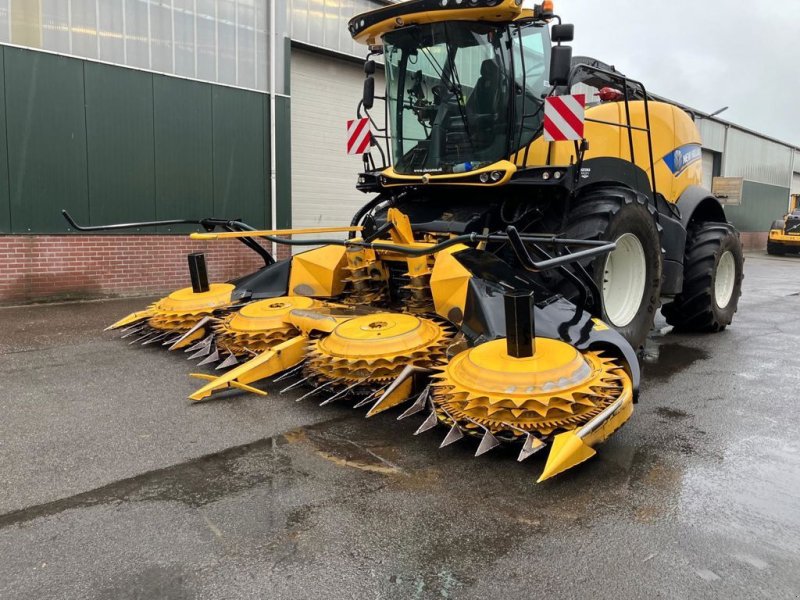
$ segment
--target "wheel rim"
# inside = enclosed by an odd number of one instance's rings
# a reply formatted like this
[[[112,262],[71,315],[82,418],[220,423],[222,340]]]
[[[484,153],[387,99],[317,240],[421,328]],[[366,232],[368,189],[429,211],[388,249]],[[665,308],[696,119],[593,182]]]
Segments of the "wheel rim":
[[[604,269],[603,290],[603,301],[607,319],[616,327],[625,327],[632,322],[639,310],[645,290],[646,276],[646,259],[642,244],[636,235],[629,233],[625,233],[616,240],[616,248],[607,256]]]
[[[736,270],[734,257],[731,251],[725,251],[720,258],[716,269],[715,286],[715,302],[720,309],[726,308],[730,302],[732,297],[735,284],[735,278]]]

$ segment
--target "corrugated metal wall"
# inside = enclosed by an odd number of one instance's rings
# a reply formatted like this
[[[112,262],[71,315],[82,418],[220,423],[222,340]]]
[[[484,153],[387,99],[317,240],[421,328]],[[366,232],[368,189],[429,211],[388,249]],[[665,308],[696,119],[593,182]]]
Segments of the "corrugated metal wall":
[[[723,153],[725,141],[725,130],[726,128],[724,124],[706,119],[697,119],[695,122],[700,132],[704,148],[718,152]]]
[[[731,222],[742,232],[763,232],[768,231],[771,223],[776,219],[781,217],[786,211],[788,203],[788,192],[786,186],[776,186],[748,181],[744,181],[743,188],[743,201],[741,205],[728,205],[724,207],[726,215]]]
[[[371,198],[355,188],[358,172],[363,168],[360,156],[346,154],[346,120],[355,118],[356,108],[361,97],[364,75],[359,65],[351,62],[294,49],[291,62],[292,76],[292,196],[293,226],[298,227],[343,225],[349,223],[356,210]],[[382,104],[377,104],[373,115],[380,126],[383,121]],[[376,88],[381,89],[385,85],[380,71],[376,76]],[[320,100],[320,85],[325,85],[324,110]]]
[[[366,47],[353,41],[347,28],[347,22],[357,14],[378,8],[387,3],[370,0],[289,0],[287,4],[288,12],[287,18],[291,39],[297,41],[362,58],[366,53]]]
[[[724,176],[737,177],[743,177],[747,180],[773,185],[788,187],[790,179],[792,154],[792,149],[788,147],[731,127],[728,132],[728,140],[724,162]]]
[[[268,96],[262,93],[214,85],[34,51],[0,46],[0,100],[0,161],[0,233],[48,233],[68,230],[59,210],[66,208],[80,221],[92,223],[162,218],[241,217],[256,226],[269,226],[270,204],[268,182]]]
[[[42,0],[13,2],[9,21],[9,0],[0,0],[0,40],[23,46],[165,73],[267,91],[268,57],[267,41],[269,0]]]

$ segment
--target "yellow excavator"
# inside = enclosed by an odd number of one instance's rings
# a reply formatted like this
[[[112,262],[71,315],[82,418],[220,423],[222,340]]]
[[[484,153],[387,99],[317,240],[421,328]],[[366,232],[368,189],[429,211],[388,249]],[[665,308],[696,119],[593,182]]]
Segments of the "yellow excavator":
[[[407,404],[400,418],[423,414],[417,434],[442,425],[447,431],[441,446],[475,438],[477,456],[501,444],[517,445],[520,461],[550,447],[540,482],[582,462],[632,415],[641,375],[637,357],[661,305],[667,321],[679,329],[714,332],[730,325],[740,296],[743,260],[739,236],[711,191],[702,188],[700,136],[690,116],[677,107],[651,98],[643,84],[596,60],[571,57],[572,26],[561,22],[549,1],[526,10],[518,0],[409,0],[358,15],[348,23],[351,36],[368,47],[363,95],[356,116],[370,121],[370,142],[356,187],[373,197],[341,228],[257,231],[240,222],[211,219],[196,221],[207,232],[191,234],[196,239],[236,238],[264,256],[265,267],[232,282],[208,284],[202,256],[189,256],[193,284],[110,326],[144,344],[162,344],[225,370],[222,374],[195,374],[207,383],[190,397],[200,401],[233,388],[264,395],[256,383],[269,377],[304,397],[369,406],[368,417]],[[585,106],[563,122],[548,114],[548,104],[582,105],[572,92],[577,86],[586,96]],[[276,262],[258,241],[314,247]],[[582,118],[584,130],[579,139],[557,142],[552,127],[578,129]],[[387,90],[375,95],[376,56],[382,57]],[[156,223],[134,223],[113,227],[140,227]]]
[[[775,220],[772,224],[768,235],[767,250],[768,254],[775,255],[782,255],[788,252],[796,251],[800,250],[800,208],[798,207],[800,194],[791,194],[790,199],[789,212],[781,219]]]

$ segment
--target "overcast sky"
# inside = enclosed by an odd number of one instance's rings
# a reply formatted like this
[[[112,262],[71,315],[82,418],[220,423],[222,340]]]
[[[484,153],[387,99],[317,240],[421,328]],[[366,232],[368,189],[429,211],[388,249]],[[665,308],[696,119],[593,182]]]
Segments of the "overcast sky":
[[[729,109],[719,117],[796,145],[800,147],[800,0],[765,1],[709,0],[658,2],[643,0],[555,0],[555,11],[566,22],[575,24],[574,55],[588,55],[611,64],[630,77],[642,81],[649,90],[703,111],[710,112],[727,105]]]

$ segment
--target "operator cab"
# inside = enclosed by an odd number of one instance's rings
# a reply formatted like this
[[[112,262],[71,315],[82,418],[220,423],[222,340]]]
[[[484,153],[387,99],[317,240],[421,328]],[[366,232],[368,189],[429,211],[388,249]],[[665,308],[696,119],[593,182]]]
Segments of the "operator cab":
[[[548,28],[539,23],[501,24],[482,21],[449,21],[412,25],[385,33],[382,38],[386,68],[388,113],[392,135],[392,164],[397,174],[406,175],[461,173],[485,167],[506,158],[515,150],[529,143],[539,129],[542,121],[543,96],[549,88],[548,75],[550,44]]]

